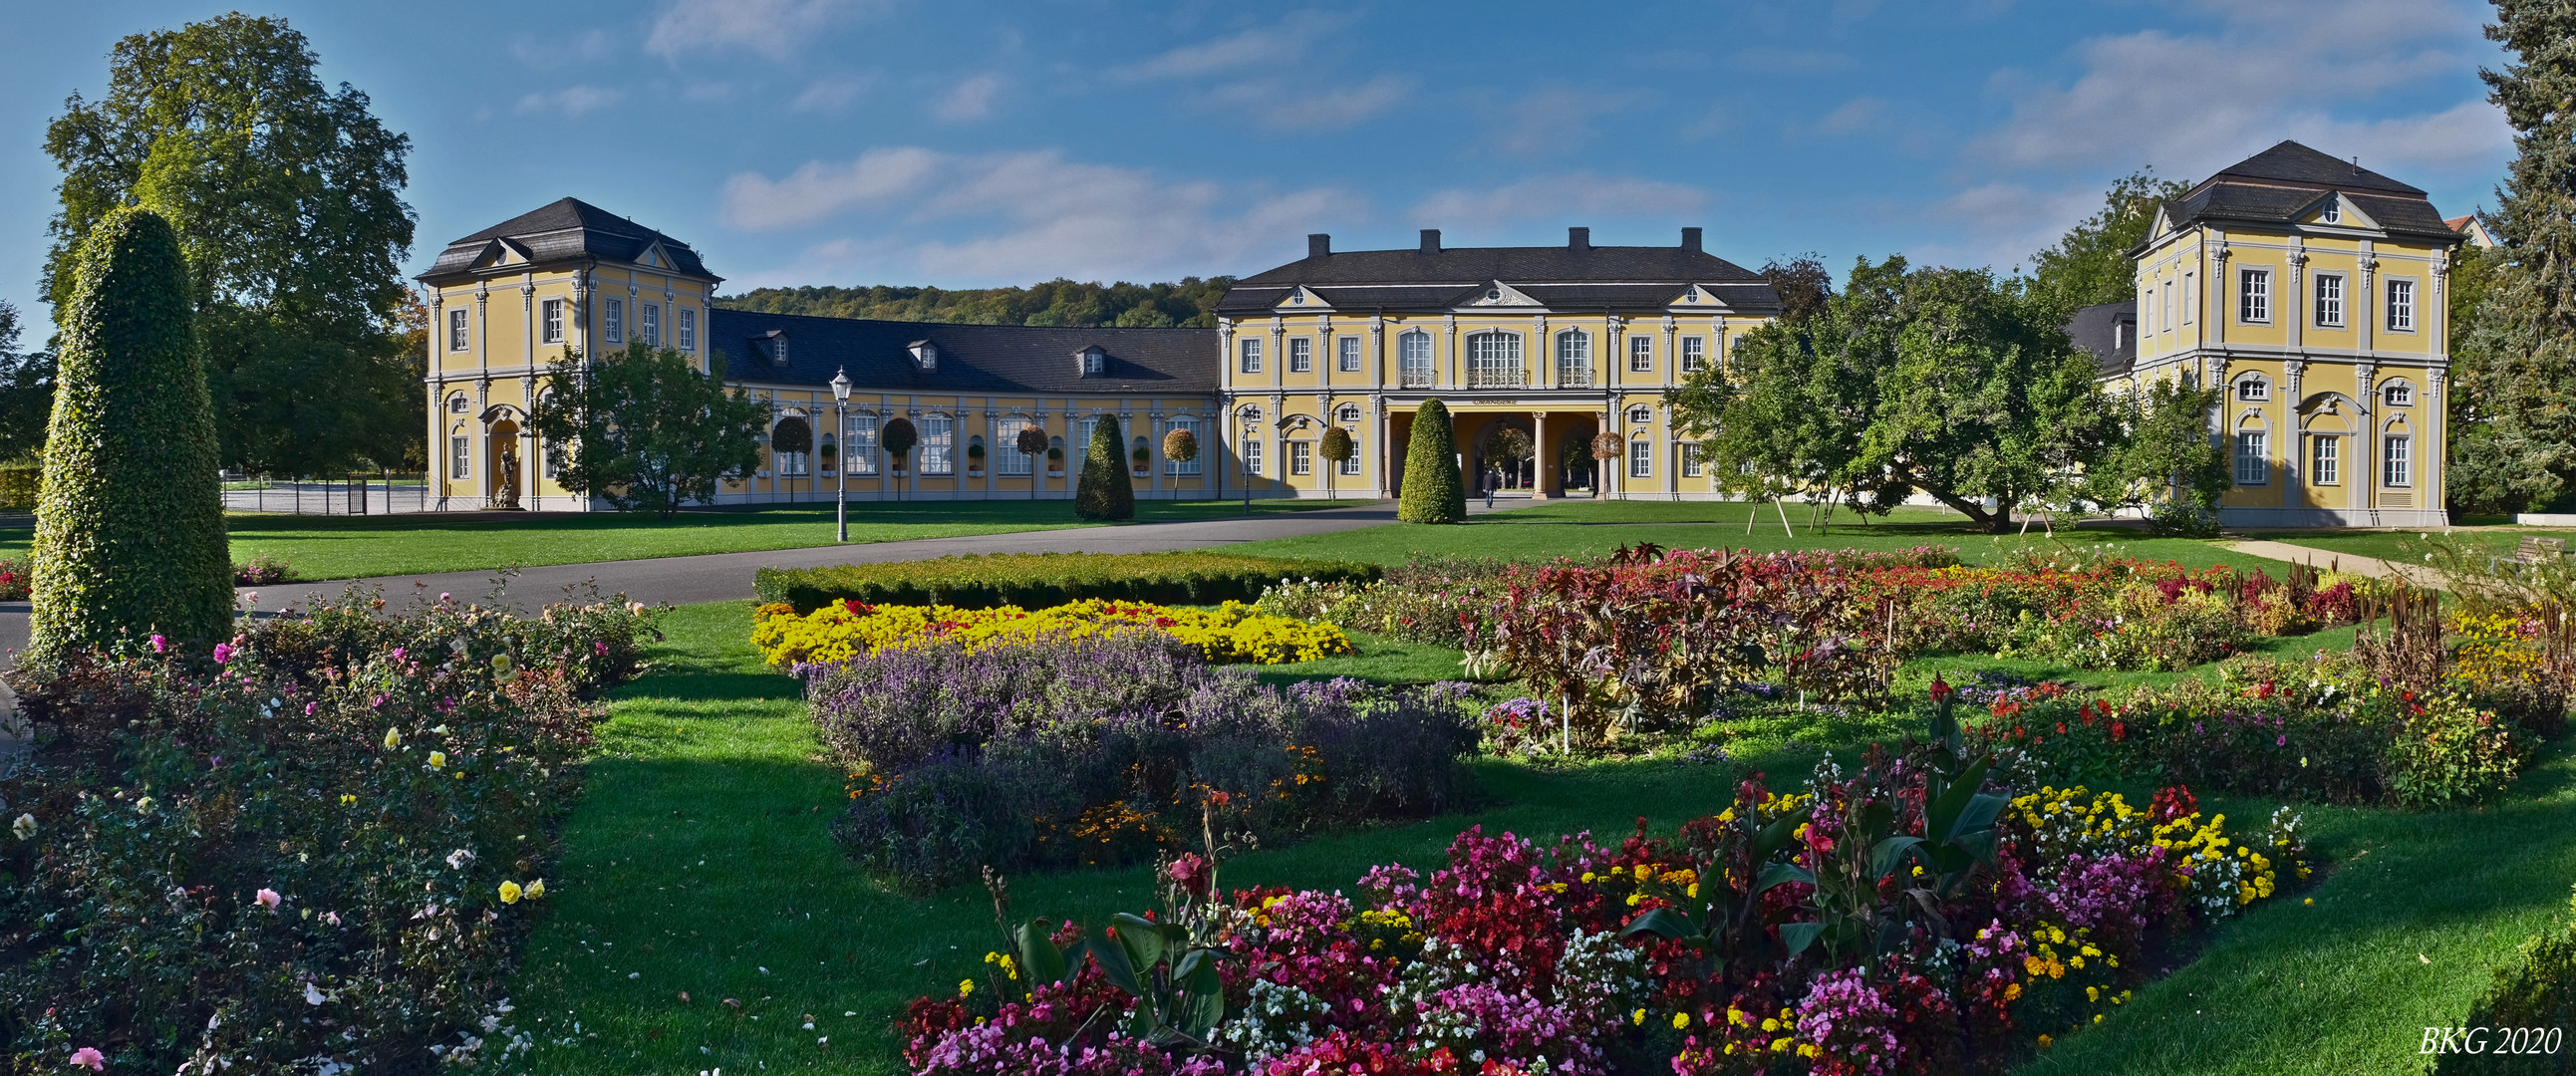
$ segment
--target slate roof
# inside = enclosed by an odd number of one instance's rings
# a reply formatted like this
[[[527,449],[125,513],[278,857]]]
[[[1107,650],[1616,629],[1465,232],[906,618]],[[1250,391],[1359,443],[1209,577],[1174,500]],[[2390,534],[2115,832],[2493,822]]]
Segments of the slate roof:
[[[2295,222],[2329,192],[2339,192],[2386,232],[2457,241],[2459,232],[2446,224],[2421,190],[2292,141],[2286,141],[2221,171],[2165,205],[2171,222],[2177,228],[2199,221],[2236,221],[2277,225]]]
[[[1215,329],[1074,328],[901,322],[751,312],[718,307],[709,311],[709,346],[726,355],[728,380],[824,386],[844,367],[859,392],[995,394],[1132,392],[1178,394],[1214,394],[1221,348]],[[1082,377],[1078,353],[1097,344],[1106,354],[1105,374]],[[939,349],[934,369],[919,370],[908,348],[925,339]],[[789,363],[780,367],[770,359],[770,333],[784,333]]]
[[[1447,309],[1477,297],[1492,280],[1509,284],[1554,309],[1657,308],[1677,300],[1685,286],[1700,285],[1738,312],[1769,314],[1779,312],[1778,295],[1760,275],[1707,253],[1686,247],[1569,246],[1454,248],[1432,251],[1400,250],[1335,252],[1294,262],[1238,280],[1217,307],[1221,314],[1267,313],[1295,287],[1303,284],[1338,310]]]
[[[681,275],[711,277],[696,252],[685,243],[570,196],[450,243],[419,280],[467,274],[495,241],[510,245],[530,262],[540,264],[594,258],[605,261],[632,262],[657,241],[671,258],[673,271]]]
[[[2076,348],[2092,352],[2097,361],[2102,378],[2126,375],[2132,367],[2136,356],[2136,300],[2086,306],[2077,311],[2064,328]]]

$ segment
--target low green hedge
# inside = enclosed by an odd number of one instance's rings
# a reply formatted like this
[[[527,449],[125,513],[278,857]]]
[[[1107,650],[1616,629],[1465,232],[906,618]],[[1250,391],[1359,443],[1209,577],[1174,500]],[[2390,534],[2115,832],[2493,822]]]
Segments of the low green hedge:
[[[1378,579],[1380,568],[1367,563],[1242,556],[1195,552],[1139,554],[1076,553],[968,555],[916,561],[794,569],[763,567],[756,573],[755,594],[761,603],[790,603],[802,614],[844,598],[871,604],[945,604],[966,609],[1008,605],[1035,608],[1092,598],[1175,604],[1212,604],[1228,600],[1255,601],[1266,587],[1285,579],[1362,583]]]

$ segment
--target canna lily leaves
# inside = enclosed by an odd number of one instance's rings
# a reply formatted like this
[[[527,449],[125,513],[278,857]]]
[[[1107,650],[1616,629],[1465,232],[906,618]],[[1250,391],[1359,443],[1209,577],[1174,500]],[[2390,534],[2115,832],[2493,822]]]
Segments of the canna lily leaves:
[[[1816,942],[1826,929],[1826,924],[1819,922],[1782,923],[1778,928],[1781,940],[1789,956],[1795,957]]]
[[[1032,988],[1040,983],[1070,981],[1071,977],[1067,955],[1055,945],[1045,920],[1032,919],[1013,932],[1025,983]]]
[[[1670,940],[1684,941],[1704,946],[1706,940],[1698,926],[1668,907],[1658,907],[1636,917],[1621,932],[1621,937],[1631,937],[1641,934],[1651,934]]]
[[[1754,887],[1747,896],[1758,896],[1781,884],[1796,883],[1815,884],[1816,878],[1811,871],[1792,863],[1776,863],[1769,866],[1757,877]]]

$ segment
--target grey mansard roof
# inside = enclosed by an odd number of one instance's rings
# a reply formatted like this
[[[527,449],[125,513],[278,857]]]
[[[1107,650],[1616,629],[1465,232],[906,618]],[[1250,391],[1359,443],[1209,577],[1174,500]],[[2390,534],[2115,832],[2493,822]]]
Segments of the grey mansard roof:
[[[860,391],[981,394],[1126,392],[1209,395],[1216,392],[1220,342],[1210,329],[1074,328],[901,322],[764,313],[717,308],[709,311],[707,346],[726,355],[730,381],[822,386],[843,368]],[[1084,377],[1079,354],[1095,345],[1105,353],[1105,373]],[[919,341],[937,347],[936,363],[927,371],[916,366],[911,349]],[[787,364],[776,364],[774,340],[786,339]]]
[[[2204,221],[2221,224],[2233,221],[2280,226],[2300,221],[2329,192],[2339,193],[2385,232],[2457,240],[2461,234],[2446,224],[2422,190],[2292,141],[2285,141],[2216,174],[2164,205],[2173,228]]]
[[[2084,307],[2077,310],[2065,329],[2075,347],[2089,352],[2095,357],[2102,377],[2115,377],[2127,374],[2135,363],[2137,337],[2135,299]]]
[[[568,197],[450,243],[420,279],[425,280],[469,274],[495,244],[506,244],[531,265],[588,259],[632,263],[657,242],[671,259],[670,270],[676,274],[714,279],[693,249],[679,240],[574,198]]]
[[[1444,310],[1471,302],[1491,283],[1499,280],[1553,310],[1660,309],[1678,300],[1685,288],[1697,284],[1736,313],[1777,314],[1778,295],[1760,275],[1696,248],[1692,245],[1671,247],[1593,246],[1510,247],[1332,252],[1310,257],[1238,280],[1219,304],[1218,312],[1231,315],[1268,313],[1300,285],[1342,313],[1382,310]]]

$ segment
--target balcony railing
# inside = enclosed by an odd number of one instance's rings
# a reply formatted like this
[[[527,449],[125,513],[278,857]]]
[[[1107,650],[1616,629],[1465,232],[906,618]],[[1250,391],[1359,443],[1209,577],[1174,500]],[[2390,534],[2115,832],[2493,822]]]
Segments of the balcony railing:
[[[1526,374],[1522,368],[1516,366],[1501,368],[1470,368],[1467,387],[1474,388],[1513,388],[1524,387]]]
[[[1558,387],[1577,388],[1588,387],[1592,384],[1591,371],[1588,366],[1572,367],[1574,366],[1559,367],[1557,383]]]
[[[1427,388],[1436,387],[1436,378],[1433,370],[1426,368],[1408,368],[1401,372],[1400,383],[1402,388]]]

